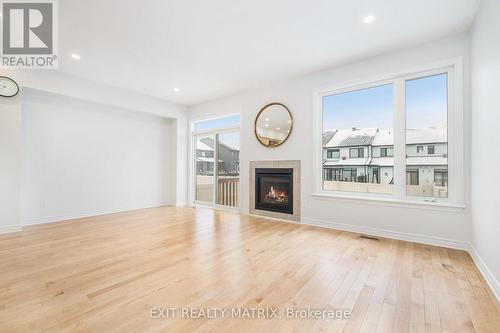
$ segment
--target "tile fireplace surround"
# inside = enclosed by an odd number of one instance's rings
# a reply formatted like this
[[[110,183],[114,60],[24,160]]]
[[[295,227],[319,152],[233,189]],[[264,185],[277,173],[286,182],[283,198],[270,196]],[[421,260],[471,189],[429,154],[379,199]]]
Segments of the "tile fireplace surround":
[[[274,161],[250,161],[250,180],[249,184],[250,192],[249,197],[250,203],[249,210],[250,214],[298,222],[300,222],[300,214],[301,200],[300,196],[301,190],[301,182],[300,178],[301,172],[301,165],[300,160],[278,160]],[[293,169],[293,215],[285,213],[267,211],[263,210],[255,209],[255,168],[289,168]]]

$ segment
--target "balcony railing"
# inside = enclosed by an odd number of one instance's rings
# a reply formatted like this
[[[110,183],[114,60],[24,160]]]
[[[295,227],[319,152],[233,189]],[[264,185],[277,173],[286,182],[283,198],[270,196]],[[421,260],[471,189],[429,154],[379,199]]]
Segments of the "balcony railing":
[[[331,191],[353,192],[370,193],[379,193],[388,194],[393,193],[394,184],[380,184],[356,182],[334,181],[323,181],[323,189]],[[444,198],[448,197],[448,190],[447,186],[438,186],[431,184],[427,185],[406,185],[407,195],[412,196]]]
[[[218,182],[217,200],[217,204],[233,207],[239,207],[239,177],[219,177]]]
[[[218,179],[216,203],[220,205],[223,205],[231,207],[239,207],[239,189],[240,191],[239,177],[231,176],[219,176]],[[214,179],[213,175],[196,175],[196,200],[209,203],[213,202],[213,194],[214,186],[213,188]]]

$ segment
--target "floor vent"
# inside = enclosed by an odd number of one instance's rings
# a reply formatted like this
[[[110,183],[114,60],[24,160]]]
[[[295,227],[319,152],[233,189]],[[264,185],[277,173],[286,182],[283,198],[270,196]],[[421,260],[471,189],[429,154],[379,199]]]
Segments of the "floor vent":
[[[366,235],[361,235],[358,237],[362,238],[374,240],[380,240],[380,239],[374,236]]]

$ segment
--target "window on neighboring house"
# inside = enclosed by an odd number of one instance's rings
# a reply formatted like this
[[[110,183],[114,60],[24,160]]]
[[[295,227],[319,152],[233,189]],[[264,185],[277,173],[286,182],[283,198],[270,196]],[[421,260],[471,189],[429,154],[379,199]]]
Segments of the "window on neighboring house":
[[[340,158],[340,149],[328,149],[327,152],[327,158],[333,159],[337,159]]]
[[[434,170],[434,182],[436,186],[447,186],[448,180],[448,174],[447,170]]]
[[[323,179],[326,180],[331,180],[331,169],[323,169]]]
[[[417,153],[422,153],[423,151],[423,146],[417,146]]]
[[[350,148],[350,158],[363,158],[364,156],[364,148]]]
[[[324,180],[329,181],[341,181],[342,179],[342,169],[337,168],[333,169],[329,168],[328,169],[324,169]]]
[[[338,168],[334,169],[333,170],[333,176],[332,180],[335,181],[341,181],[342,179],[342,169]]]
[[[393,154],[394,152],[393,148],[381,148],[380,152],[380,156],[383,157],[393,157]]]
[[[406,173],[406,181],[407,185],[416,186],[414,185],[419,185],[419,175],[418,170],[407,170]]]
[[[434,155],[435,153],[435,146],[429,146],[427,147],[428,153],[428,155]]]
[[[343,180],[347,182],[357,182],[357,169],[355,168],[348,169],[344,168],[343,171]]]
[[[377,168],[373,168],[372,173],[372,178],[371,183],[380,184],[380,182],[379,169]]]

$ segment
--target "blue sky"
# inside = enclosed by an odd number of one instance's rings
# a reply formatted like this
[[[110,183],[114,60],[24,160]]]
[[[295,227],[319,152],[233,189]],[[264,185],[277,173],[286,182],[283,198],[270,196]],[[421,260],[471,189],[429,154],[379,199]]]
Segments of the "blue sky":
[[[240,114],[232,116],[203,121],[195,123],[195,131],[214,129],[223,127],[239,125],[240,123]],[[220,142],[225,143],[231,146],[239,149],[240,145],[240,132],[231,132],[229,133],[223,133],[219,135]]]
[[[393,89],[391,84],[328,96],[323,99],[323,113],[324,130],[358,127],[375,127],[389,129],[393,127]],[[406,115],[408,128],[428,127],[432,126],[439,127],[445,127],[447,122],[447,74],[442,74],[406,81]]]
[[[208,120],[204,121],[200,121],[195,123],[195,130],[198,131],[211,129],[216,128],[231,126],[239,125],[240,123],[240,115],[235,115],[227,117],[226,117]]]

